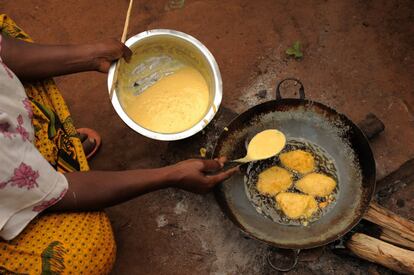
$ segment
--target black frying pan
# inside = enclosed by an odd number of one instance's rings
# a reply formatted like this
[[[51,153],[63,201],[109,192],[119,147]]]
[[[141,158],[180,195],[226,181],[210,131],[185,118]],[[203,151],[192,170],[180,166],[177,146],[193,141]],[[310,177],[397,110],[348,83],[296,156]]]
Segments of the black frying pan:
[[[277,248],[300,249],[312,248],[327,244],[339,238],[352,229],[361,219],[368,207],[375,188],[375,161],[368,140],[360,129],[344,115],[321,103],[305,99],[304,87],[301,82],[295,79],[285,79],[278,84],[276,90],[276,100],[269,101],[253,107],[238,116],[227,127],[229,131],[223,131],[218,140],[213,153],[213,157],[226,156],[230,159],[236,159],[245,155],[245,139],[255,133],[271,128],[276,128],[283,132],[288,140],[294,138],[303,138],[324,149],[334,160],[337,170],[339,191],[335,206],[327,213],[318,220],[306,226],[290,226],[277,223],[257,212],[248,198],[245,191],[245,178],[249,174],[238,174],[216,187],[215,194],[217,199],[223,210],[232,221],[243,231],[252,237]],[[300,85],[299,92],[300,99],[290,98],[282,98],[280,91],[281,84],[287,80],[294,81]]]

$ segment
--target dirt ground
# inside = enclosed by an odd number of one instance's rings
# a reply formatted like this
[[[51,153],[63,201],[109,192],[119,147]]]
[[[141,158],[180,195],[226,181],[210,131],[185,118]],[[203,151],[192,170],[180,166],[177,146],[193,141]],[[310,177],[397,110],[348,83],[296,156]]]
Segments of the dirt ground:
[[[412,0],[325,0],[303,1],[273,0],[211,0],[207,1],[187,0],[181,9],[165,9],[170,0],[136,1],[132,14],[130,35],[149,29],[160,28],[176,29],[193,35],[205,44],[215,56],[220,68],[224,85],[223,106],[234,112],[238,113],[261,101],[272,99],[274,85],[285,77],[292,76],[301,80],[304,84],[307,97],[329,105],[346,114],[354,121],[360,121],[369,111],[374,113],[385,123],[386,131],[371,144],[376,158],[379,179],[414,156],[414,4]],[[199,196],[176,190],[162,190],[109,209],[118,244],[118,258],[112,274],[272,274],[265,260],[266,246],[245,236],[223,215],[212,195]],[[103,146],[97,156],[91,163],[92,168],[112,170],[159,166],[197,155],[201,145],[199,136],[188,140],[185,146],[178,142],[161,142],[150,140],[133,132],[116,115],[107,96],[106,75],[92,72],[55,78],[65,97],[78,127],[91,127],[99,131],[103,139]],[[8,14],[39,43],[80,43],[121,36],[125,14],[128,4],[127,0],[38,1],[22,0],[9,1],[0,0],[0,11]],[[297,268],[290,274],[388,274],[387,269],[350,257],[336,255],[327,247],[303,253]],[[288,58],[284,52],[296,39],[303,44],[304,57],[301,61]],[[405,197],[405,208],[410,207],[413,216],[413,195]],[[259,99],[256,95],[259,90],[268,90],[266,97]]]

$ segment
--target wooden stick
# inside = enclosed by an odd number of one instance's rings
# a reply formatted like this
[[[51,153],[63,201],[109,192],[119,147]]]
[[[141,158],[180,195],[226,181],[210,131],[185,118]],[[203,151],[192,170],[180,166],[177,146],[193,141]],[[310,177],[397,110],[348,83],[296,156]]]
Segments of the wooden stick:
[[[382,228],[379,237],[380,239],[388,242],[395,245],[399,246],[403,248],[409,249],[414,251],[414,242],[401,236],[400,234],[392,230],[386,229],[387,228]]]
[[[130,0],[124,25],[123,33],[121,38],[121,42],[124,43],[125,43],[128,31],[129,24],[131,11],[133,3],[133,0]]]
[[[414,222],[399,216],[383,207],[374,202],[371,202],[369,208],[367,212],[363,217],[364,219],[376,224],[387,230],[392,231],[397,234],[402,238],[411,241],[409,242],[414,242]],[[406,246],[403,243],[402,246]]]
[[[361,233],[355,233],[351,238],[346,244],[347,248],[351,250],[355,254],[359,257],[369,261],[377,263],[387,267],[395,271],[405,274],[413,274],[414,270],[414,251],[403,249],[387,243],[377,239]]]
[[[123,32],[121,38],[121,42],[124,43],[125,43],[128,31],[130,18],[131,10],[132,10],[133,0],[130,0],[129,5],[126,16],[124,26]],[[115,65],[114,74],[114,75],[110,91],[110,100],[112,100],[113,94],[118,78],[118,73],[119,65],[120,61],[118,60]]]

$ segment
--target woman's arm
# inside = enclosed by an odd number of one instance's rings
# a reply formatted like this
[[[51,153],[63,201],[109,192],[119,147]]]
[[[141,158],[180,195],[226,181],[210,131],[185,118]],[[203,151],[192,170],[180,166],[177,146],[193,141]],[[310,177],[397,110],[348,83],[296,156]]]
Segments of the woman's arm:
[[[176,187],[196,193],[203,193],[207,192],[218,183],[228,178],[238,170],[237,168],[216,174],[210,174],[220,170],[223,166],[223,160],[187,160],[174,165],[156,169],[146,169],[117,172],[92,171],[88,172],[75,172],[65,174],[69,184],[69,189],[64,197],[57,203],[49,208],[50,211],[96,210],[115,205],[152,191],[169,187]]]
[[[112,62],[122,57],[129,59],[132,53],[129,48],[115,39],[97,43],[77,45],[45,45],[26,42],[2,35],[1,48],[0,56],[2,57],[3,61],[20,79],[27,80],[36,80],[61,75],[94,70],[103,72],[107,72]]]

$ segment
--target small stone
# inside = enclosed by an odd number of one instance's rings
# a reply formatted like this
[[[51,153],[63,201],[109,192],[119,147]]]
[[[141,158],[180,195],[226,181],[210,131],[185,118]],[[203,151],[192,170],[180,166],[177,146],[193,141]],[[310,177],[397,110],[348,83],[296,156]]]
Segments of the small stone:
[[[262,99],[266,98],[267,94],[267,90],[261,90],[256,94],[257,98]]]
[[[399,208],[401,208],[405,206],[405,201],[401,199],[398,199],[396,203]]]

